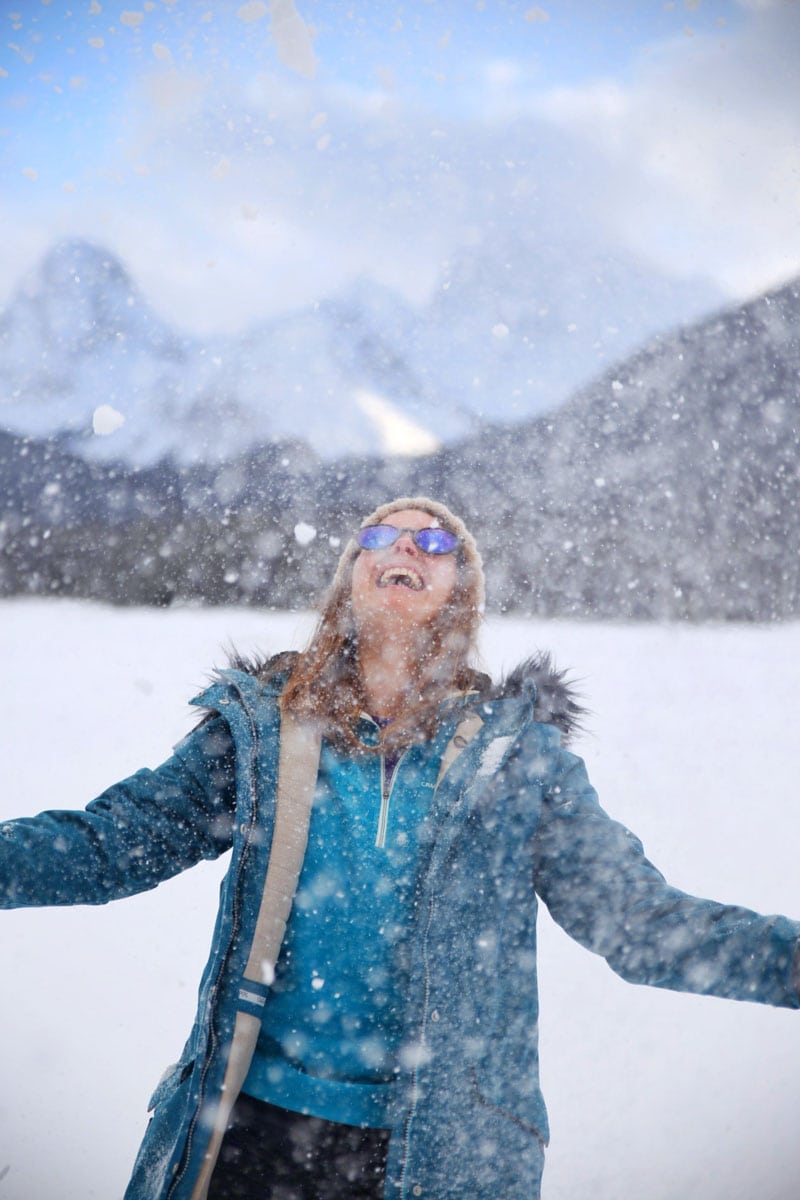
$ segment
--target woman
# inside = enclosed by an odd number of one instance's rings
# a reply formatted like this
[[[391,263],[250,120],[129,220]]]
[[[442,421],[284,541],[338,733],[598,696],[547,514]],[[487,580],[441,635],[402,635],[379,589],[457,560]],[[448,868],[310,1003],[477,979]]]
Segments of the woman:
[[[668,886],[632,835],[600,810],[581,762],[563,747],[580,712],[547,662],[526,663],[497,689],[472,666],[483,598],[483,574],[474,541],[460,520],[434,500],[401,498],[372,513],[346,548],[312,642],[306,652],[224,672],[197,701],[208,714],[165,764],[113,786],[82,813],[53,813],[0,826],[0,899],[5,905],[99,903],[145,889],[200,860],[232,849],[210,958],[201,982],[197,1020],[181,1059],[165,1076],[151,1100],[152,1117],[127,1194],[128,1200],[231,1200],[236,1197],[530,1197],[538,1196],[548,1124],[538,1082],[535,918],[538,892],[566,930],[630,981],[798,1008],[800,924],[688,896]]]

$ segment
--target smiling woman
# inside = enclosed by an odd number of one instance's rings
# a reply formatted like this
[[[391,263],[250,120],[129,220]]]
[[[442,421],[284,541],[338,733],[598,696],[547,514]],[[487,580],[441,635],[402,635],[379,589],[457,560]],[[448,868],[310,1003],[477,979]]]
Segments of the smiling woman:
[[[484,599],[483,569],[476,543],[462,521],[441,504],[427,498],[401,498],[382,506],[368,516],[342,555],[311,646],[295,668],[286,689],[284,704],[298,714],[334,722],[340,744],[354,746],[352,727],[362,710],[393,721],[384,734],[384,743],[395,748],[415,730],[432,734],[438,707],[450,692],[470,690],[476,676],[473,666]],[[419,534],[427,529],[433,531],[420,540]]]
[[[152,1116],[126,1196],[131,1200],[341,1200],[357,1197],[534,1200],[539,1194],[549,1124],[538,1079],[537,894],[568,933],[630,982],[797,1008],[800,923],[694,897],[667,885],[634,836],[601,810],[582,763],[565,747],[581,712],[548,660],[527,661],[498,686],[475,668],[475,643],[483,602],[482,560],[464,523],[437,501],[419,497],[394,500],[368,516],[344,553],[308,649],[224,671],[196,701],[207,715],[159,769],[139,772],[108,790],[81,812],[53,812],[0,825],[0,904],[6,907],[104,902],[145,890],[201,860],[232,851],[193,1029],[180,1059],[166,1071],[150,1102]]]

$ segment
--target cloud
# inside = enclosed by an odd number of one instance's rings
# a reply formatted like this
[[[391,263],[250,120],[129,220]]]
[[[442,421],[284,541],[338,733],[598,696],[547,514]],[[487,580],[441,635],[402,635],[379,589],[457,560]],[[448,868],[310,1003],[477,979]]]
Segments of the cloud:
[[[587,86],[558,89],[532,100],[528,108],[603,157],[604,167],[596,179],[604,220],[622,241],[667,271],[685,275],[700,267],[733,296],[745,296],[800,272],[800,107],[796,103],[796,65],[800,51],[800,5],[747,2],[748,15],[738,31],[726,35],[673,39],[641,56],[632,82],[600,81]]]
[[[360,275],[369,276],[416,302],[426,301],[447,257],[460,245],[507,221],[538,222],[544,236],[551,236],[544,210],[549,207],[561,221],[570,209],[570,180],[552,169],[560,138],[540,124],[528,122],[522,147],[515,132],[478,122],[449,120],[405,106],[385,93],[326,83],[297,83],[265,73],[240,81],[220,76],[176,78],[173,70],[144,77],[131,96],[119,154],[87,188],[77,188],[68,221],[62,216],[58,232],[92,236],[122,256],[158,309],[185,328],[204,332],[233,331],[276,313],[311,303]]]
[[[778,8],[797,2],[797,0],[736,0],[736,4],[741,8],[749,11],[760,12]]]
[[[157,309],[182,328],[204,332],[231,332],[277,313],[309,304],[363,274],[421,304],[460,247],[507,228],[523,230],[546,245],[592,238],[611,253],[620,245],[679,277],[707,276],[735,296],[749,293],[800,270],[800,108],[794,103],[800,3],[783,4],[742,8],[737,31],[677,38],[646,48],[631,76],[543,92],[538,68],[492,50],[468,75],[476,91],[467,114],[410,101],[400,86],[363,88],[320,69],[315,80],[273,70],[227,68],[221,55],[211,61],[179,56],[177,30],[171,59],[146,47],[139,75],[114,123],[115,142],[98,145],[94,165],[49,182],[44,176],[2,199],[4,225],[16,232],[2,247],[3,278],[13,282],[57,236],[91,236],[122,256]]]

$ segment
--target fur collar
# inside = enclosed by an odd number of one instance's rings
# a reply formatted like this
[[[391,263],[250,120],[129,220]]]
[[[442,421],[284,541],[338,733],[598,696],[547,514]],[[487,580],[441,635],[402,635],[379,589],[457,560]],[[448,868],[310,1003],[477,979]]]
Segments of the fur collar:
[[[579,702],[579,697],[567,672],[556,668],[549,653],[541,652],[526,659],[495,684],[487,674],[475,671],[474,688],[481,702],[495,699],[528,697],[534,702],[534,719],[539,722],[552,724],[560,730],[564,744],[583,729],[586,710]],[[271,656],[256,655],[248,657],[233,651],[229,660],[230,667],[243,671],[265,682],[290,672],[297,658],[297,652],[287,651]]]
[[[560,730],[565,746],[575,734],[583,730],[587,710],[579,701],[579,695],[566,670],[558,670],[548,652],[539,652],[521,662],[491,690],[491,695],[501,698],[507,697],[532,696],[534,700],[534,719],[539,722],[553,724]]]

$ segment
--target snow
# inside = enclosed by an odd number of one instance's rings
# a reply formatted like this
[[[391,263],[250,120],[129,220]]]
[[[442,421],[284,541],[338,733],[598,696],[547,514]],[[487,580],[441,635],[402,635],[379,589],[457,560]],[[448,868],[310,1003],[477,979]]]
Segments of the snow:
[[[294,526],[294,536],[299,545],[304,547],[309,545],[317,536],[317,531],[315,527],[305,522],[301,521]]]
[[[698,893],[800,917],[800,807],[797,803],[796,678],[800,624],[765,627],[604,626],[493,619],[487,623],[483,658],[494,673],[538,648],[551,648],[560,666],[571,666],[592,712],[589,732],[578,744],[606,808],[633,828],[672,883]],[[796,1131],[800,1084],[800,1013],[628,986],[563,934],[544,913],[541,923],[542,1075],[554,1133],[544,1178],[544,1200],[676,1200],[794,1200],[800,1192],[800,1155]],[[197,983],[209,944],[223,862],[200,866],[151,893],[106,908],[3,912],[3,985],[0,991],[4,1085],[0,1093],[0,1174],[3,1200],[105,1200],[122,1194],[145,1121],[145,1103],[166,1064],[176,1059],[192,1020]],[[34,813],[45,807],[80,807],[108,784],[144,765],[156,765],[196,719],[184,703],[225,658],[224,645],[268,651],[300,645],[311,630],[311,617],[244,610],[125,610],[62,602],[8,601],[0,604],[4,789],[0,819]]]
[[[124,424],[125,419],[124,415],[110,405],[104,404],[99,406],[94,410],[92,422],[93,432],[99,436],[109,436]]]
[[[269,10],[271,18],[271,29],[280,61],[307,79],[314,79],[317,68],[317,60],[313,50],[313,33],[296,9],[293,0],[270,0]]]
[[[407,417],[384,396],[365,388],[356,388],[354,394],[357,405],[379,433],[382,451],[386,456],[415,457],[434,453],[441,448],[441,441],[433,432]]]

